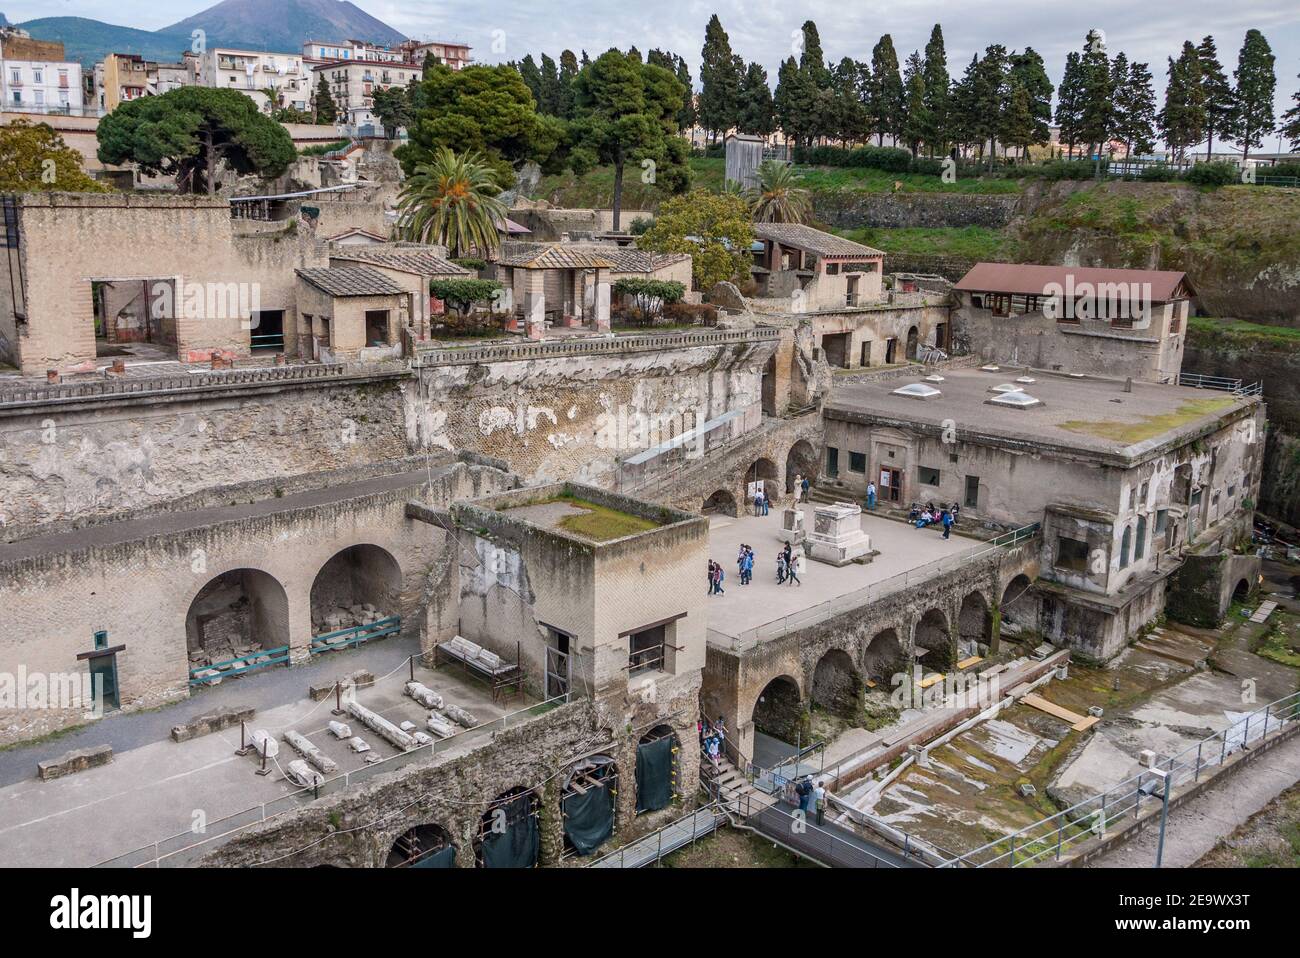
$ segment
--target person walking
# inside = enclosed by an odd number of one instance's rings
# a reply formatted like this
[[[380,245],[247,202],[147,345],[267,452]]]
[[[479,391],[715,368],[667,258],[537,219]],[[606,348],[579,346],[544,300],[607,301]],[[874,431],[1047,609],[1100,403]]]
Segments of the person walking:
[[[766,516],[769,514],[770,500],[765,488],[761,491],[762,501],[762,516]]]
[[[778,552],[777,557],[777,583],[782,584],[786,581],[787,567],[785,552]]]
[[[950,539],[951,528],[954,522],[952,515],[946,508],[942,513],[941,519],[943,526],[943,539]]]
[[[711,558],[708,562],[707,580],[708,582],[708,594],[711,595],[714,593],[715,585],[715,578],[714,574],[715,564]]]
[[[801,587],[801,581],[798,574],[803,571],[803,554],[800,552],[793,555],[789,561],[789,580],[793,582]]]
[[[811,484],[809,479],[807,477],[803,477],[801,481],[802,494],[802,498],[805,503],[808,499]]]
[[[725,594],[725,590],[723,588],[723,583],[725,576],[723,568],[720,563],[715,565],[716,586],[715,584],[716,594]]]
[[[874,482],[869,482],[867,488],[867,504],[869,510],[874,510],[876,506],[877,496],[877,491]]]
[[[813,799],[816,816],[816,824],[821,827],[824,823],[826,803],[826,792],[823,781],[818,781],[813,791]]]

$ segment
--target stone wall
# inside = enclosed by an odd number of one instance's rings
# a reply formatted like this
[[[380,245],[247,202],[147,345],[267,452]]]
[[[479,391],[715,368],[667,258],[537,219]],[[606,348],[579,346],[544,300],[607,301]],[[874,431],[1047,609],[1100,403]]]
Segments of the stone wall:
[[[867,227],[901,228],[918,227],[956,227],[977,226],[999,230],[1008,225],[1016,211],[1019,200],[1019,194],[891,193],[870,193],[845,190],[814,193],[814,213],[817,219],[835,228],[848,229]]]

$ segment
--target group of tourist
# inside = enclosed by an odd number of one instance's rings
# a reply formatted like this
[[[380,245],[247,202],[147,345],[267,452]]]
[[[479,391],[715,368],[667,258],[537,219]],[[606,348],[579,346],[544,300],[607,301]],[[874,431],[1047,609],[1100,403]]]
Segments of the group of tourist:
[[[709,595],[720,595],[725,594],[723,587],[723,583],[725,574],[721,565],[710,558],[708,565],[708,581],[709,585],[708,592]]]
[[[749,585],[752,581],[752,575],[755,558],[752,547],[747,544],[742,543],[739,552],[737,560],[739,576],[741,585]]]
[[[801,552],[797,553],[792,548],[791,543],[787,540],[782,550],[778,553],[777,562],[777,584],[795,584],[802,585],[798,575],[804,571],[804,558]]]
[[[767,516],[769,513],[770,503],[770,499],[763,484],[760,484],[755,493],[753,502],[754,512],[754,516]]]
[[[723,756],[723,747],[727,732],[725,721],[720,714],[715,723],[711,723],[703,717],[697,721],[697,728],[703,753],[712,763],[716,771]]]
[[[923,508],[917,503],[913,503],[909,511],[909,521],[913,522],[916,528],[925,528],[932,525],[941,525],[943,529],[943,539],[950,538],[951,530],[956,521],[959,510],[959,506],[955,503],[950,507],[945,504],[937,508],[931,501]]]
[[[815,811],[815,821],[818,826],[823,825],[826,805],[826,790],[822,781],[813,782],[810,776],[805,776],[795,784],[795,793],[799,800],[799,809],[805,816],[810,812]]]

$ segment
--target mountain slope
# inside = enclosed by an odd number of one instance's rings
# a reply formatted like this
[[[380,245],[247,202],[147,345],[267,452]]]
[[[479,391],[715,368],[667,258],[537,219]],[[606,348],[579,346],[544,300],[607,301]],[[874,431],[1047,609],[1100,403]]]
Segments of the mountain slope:
[[[37,39],[63,41],[67,58],[88,67],[108,54],[114,52],[139,54],[147,58],[175,63],[192,44],[189,34],[150,32],[79,17],[48,17],[17,24]]]
[[[335,40],[356,39],[385,44],[397,44],[406,37],[347,0],[224,0],[214,6],[158,31],[162,33],[189,35],[194,30],[205,30],[209,38],[220,37],[224,43],[236,43],[274,51],[297,52],[306,39]]]

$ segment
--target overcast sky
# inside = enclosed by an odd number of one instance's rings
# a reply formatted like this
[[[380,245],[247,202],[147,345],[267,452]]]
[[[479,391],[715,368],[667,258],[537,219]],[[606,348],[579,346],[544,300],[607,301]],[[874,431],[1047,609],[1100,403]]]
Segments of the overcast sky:
[[[773,82],[777,66],[791,51],[792,38],[806,18],[816,21],[828,59],[867,59],[881,33],[891,33],[901,62],[912,49],[922,49],[934,22],[942,23],[951,73],[958,77],[974,53],[997,41],[1014,50],[1032,45],[1044,57],[1054,82],[1058,81],[1066,53],[1081,47],[1089,27],[1103,30],[1110,50],[1150,64],[1162,100],[1167,57],[1177,54],[1183,40],[1213,34],[1230,76],[1246,29],[1258,28],[1265,34],[1277,59],[1279,111],[1289,105],[1300,71],[1300,3],[1290,0],[1096,0],[1084,4],[1051,0],[802,0],[548,0],[487,4],[479,0],[354,0],[359,7],[410,36],[431,39],[455,39],[470,43],[479,62],[498,62],[545,50],[555,56],[565,48],[597,54],[611,47],[667,48],[688,58],[696,80],[705,24],[717,12],[737,54],[765,65]],[[13,22],[44,16],[83,16],[145,29],[156,29],[211,6],[212,0],[43,0],[1,0],[0,7]]]

